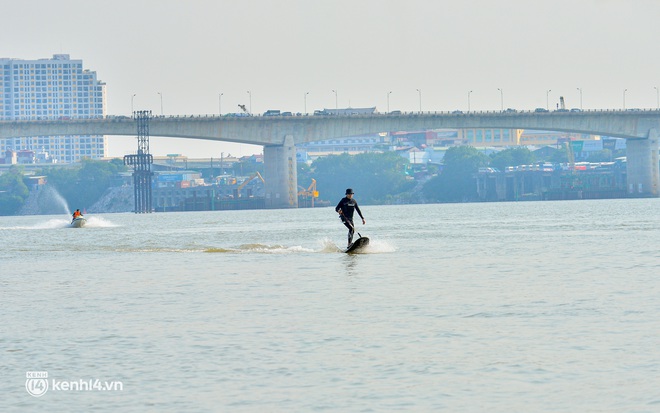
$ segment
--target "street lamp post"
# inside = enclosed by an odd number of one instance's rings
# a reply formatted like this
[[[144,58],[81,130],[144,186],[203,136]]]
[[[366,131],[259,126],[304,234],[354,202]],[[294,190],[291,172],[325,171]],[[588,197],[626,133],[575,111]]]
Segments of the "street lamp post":
[[[656,97],[657,105],[657,109],[660,110],[660,91],[657,86],[654,86],[654,88],[656,91]]]
[[[421,89],[416,89],[418,93],[419,97],[419,113],[422,113],[422,93]]]
[[[251,116],[252,112],[252,98],[251,91],[248,90],[247,92],[249,96],[249,113]]]
[[[218,105],[219,109],[219,115],[222,116],[221,105],[221,99],[223,95],[223,93],[219,93],[219,107]]]
[[[498,91],[500,91],[501,99],[501,111],[504,111],[503,106],[504,108],[503,99],[503,90],[500,88],[498,88]]]
[[[626,95],[627,89],[624,89],[623,92],[623,110],[627,109],[626,108]]]
[[[131,98],[131,114],[133,114],[134,110],[134,98],[136,95],[137,94],[133,94]]]
[[[470,100],[470,96],[473,91],[471,89],[469,92],[468,90],[467,97],[468,107],[468,111],[469,113],[471,109]]]
[[[307,102],[306,104],[307,100],[307,96],[309,93],[310,92],[305,92],[304,97],[304,114],[307,115],[307,108],[306,110]]]
[[[332,90],[332,91],[335,95],[335,108],[337,112],[338,110],[338,94],[337,90]]]
[[[392,92],[393,91],[389,91],[387,94],[387,111],[389,114],[390,110],[390,95]]]
[[[549,94],[551,91],[552,90],[547,90],[546,93],[546,109],[549,110]]]
[[[580,97],[580,110],[584,109],[583,108],[582,97],[582,88],[578,87],[577,90],[579,91]]]
[[[160,98],[160,110],[161,108],[160,113],[162,117],[163,115],[163,97],[161,92],[156,92],[159,94]]]

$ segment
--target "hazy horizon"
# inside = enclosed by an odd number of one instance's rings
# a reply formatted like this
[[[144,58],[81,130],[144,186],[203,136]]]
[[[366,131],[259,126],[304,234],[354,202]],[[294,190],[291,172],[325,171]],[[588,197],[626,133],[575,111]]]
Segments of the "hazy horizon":
[[[546,106],[546,95],[552,108],[563,95],[568,107],[580,107],[580,90],[584,109],[622,108],[624,89],[627,108],[653,108],[657,106],[660,60],[654,46],[660,34],[656,19],[660,14],[660,3],[650,0],[622,1],[614,0],[542,1],[504,0],[497,2],[482,0],[455,2],[444,1],[340,0],[320,3],[298,0],[229,2],[222,0],[173,1],[119,0],[107,4],[35,0],[3,6],[4,15],[16,17],[6,20],[0,57],[37,59],[63,53],[84,61],[84,68],[96,71],[99,79],[107,84],[107,113],[129,115],[132,95],[134,108],[161,114],[161,95],[164,115],[218,114],[220,92],[223,113],[240,111],[238,104],[251,105],[253,114],[275,109],[303,112],[307,95],[307,111],[335,107],[335,95],[339,107],[373,107],[386,112],[388,91],[391,110],[418,111],[420,89],[423,111],[467,110],[469,90],[471,110],[499,110],[503,91],[504,107],[525,110]],[[262,151],[259,146],[153,137],[151,147],[153,154],[181,153],[190,157],[251,154]],[[109,156],[118,156],[135,149],[134,137],[109,137]]]

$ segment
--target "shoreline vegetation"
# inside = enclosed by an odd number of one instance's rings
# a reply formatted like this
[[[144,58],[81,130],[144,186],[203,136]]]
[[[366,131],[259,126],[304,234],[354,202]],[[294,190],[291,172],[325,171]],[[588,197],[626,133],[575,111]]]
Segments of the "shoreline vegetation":
[[[488,156],[478,149],[468,146],[450,147],[446,152],[442,164],[413,164],[395,152],[329,155],[316,160],[310,165],[302,162],[298,164],[298,187],[305,188],[315,179],[320,196],[315,205],[331,204],[348,187],[355,188],[360,203],[366,205],[472,202],[505,200],[502,196],[493,198],[494,188],[487,197],[478,188],[477,174],[482,170],[500,172],[513,165],[530,165],[545,162],[556,164],[567,161],[562,150],[545,159],[535,159],[533,153],[525,147],[509,148]],[[129,171],[120,159],[113,159],[109,162],[85,159],[81,163],[68,168],[45,167],[35,173],[45,178],[39,185],[25,175],[21,165],[14,165],[0,176],[0,215],[22,215],[66,213],[69,205],[86,210],[90,213],[129,212],[133,210],[133,188],[125,182],[119,173]],[[234,176],[245,170],[263,172],[263,165],[236,165],[232,172]],[[213,171],[199,170],[207,182],[212,182]],[[613,153],[603,153],[600,157],[612,159]],[[525,197],[517,197],[513,200],[521,200]]]

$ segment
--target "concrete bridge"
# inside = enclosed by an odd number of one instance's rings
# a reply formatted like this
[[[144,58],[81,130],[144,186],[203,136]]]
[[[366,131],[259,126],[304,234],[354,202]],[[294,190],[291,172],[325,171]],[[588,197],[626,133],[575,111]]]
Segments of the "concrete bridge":
[[[561,131],[625,138],[627,142],[627,176],[629,193],[633,196],[660,196],[660,176],[658,154],[658,136],[660,129],[660,110],[632,111],[603,110],[572,112],[495,112],[443,113],[435,112],[390,114],[290,116],[172,116],[151,118],[150,136],[200,139],[264,145],[266,192],[272,206],[285,208],[297,206],[297,193],[296,144],[382,132],[450,128],[472,128],[523,129]],[[137,132],[135,119],[109,116],[101,119],[35,120],[0,121],[0,138],[32,136],[82,135],[120,135],[135,136]]]

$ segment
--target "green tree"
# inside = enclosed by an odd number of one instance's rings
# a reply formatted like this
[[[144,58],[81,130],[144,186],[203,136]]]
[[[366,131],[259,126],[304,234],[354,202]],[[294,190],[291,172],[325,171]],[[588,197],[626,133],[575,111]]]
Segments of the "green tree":
[[[299,161],[297,164],[297,185],[300,187],[307,188],[311,183],[311,179],[313,178],[313,174],[310,165],[304,162]]]
[[[114,185],[114,179],[119,172],[127,170],[120,159],[107,162],[88,159],[83,159],[79,168],[52,168],[42,171],[42,174],[47,176],[48,183],[54,187],[59,192],[69,205],[75,208],[87,208],[94,204],[105,192],[109,188]]]
[[[240,161],[235,163],[232,167],[233,175],[236,176],[248,176],[258,171],[259,173],[263,175],[263,169],[264,163],[258,163],[250,161]]]
[[[21,208],[29,194],[29,190],[25,183],[22,169],[13,165],[8,171],[0,176],[0,215],[14,215]]]
[[[513,148],[508,148],[490,155],[490,165],[495,168],[499,169],[500,171],[504,171],[506,167],[511,166],[534,164],[534,155],[527,147],[515,147]]]
[[[589,154],[588,159],[589,162],[609,162],[613,161],[613,154],[611,150],[607,149],[602,149],[604,150],[594,152]]]
[[[479,167],[488,166],[489,158],[474,147],[466,146],[451,147],[446,152],[443,160],[444,166],[441,174],[429,180],[423,187],[423,192],[427,199],[443,202],[460,202],[478,200],[474,175],[478,172]]]
[[[550,156],[546,161],[549,162],[557,164],[558,163],[568,163],[568,155],[566,146],[565,144],[560,146],[559,150],[558,150],[551,155]]]
[[[394,152],[384,153],[364,153],[356,155],[341,154],[318,158],[311,166],[311,176],[317,180],[317,187],[321,198],[334,201],[340,199],[344,194],[346,188],[353,188],[356,193],[356,197],[362,203],[386,203],[389,195],[395,195],[408,190],[414,186],[414,182],[408,181],[405,172],[408,161]]]

